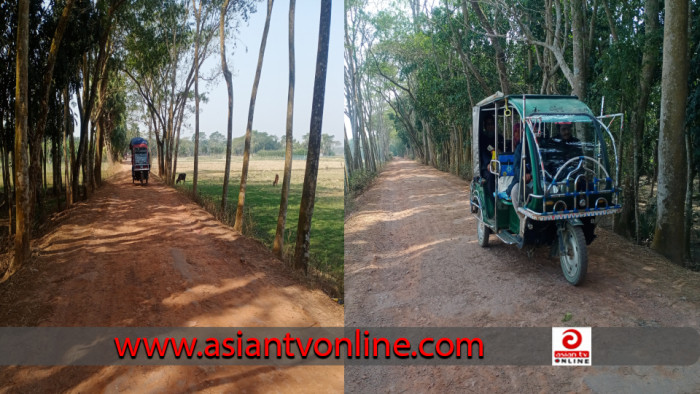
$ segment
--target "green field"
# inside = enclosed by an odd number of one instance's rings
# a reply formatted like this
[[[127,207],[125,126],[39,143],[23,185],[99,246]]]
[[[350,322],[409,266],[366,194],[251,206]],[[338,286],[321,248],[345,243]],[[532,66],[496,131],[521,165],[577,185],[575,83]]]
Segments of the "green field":
[[[312,223],[310,243],[311,266],[322,273],[330,275],[342,284],[344,251],[344,229],[343,161],[342,157],[320,159],[315,204]],[[259,240],[271,248],[274,240],[279,209],[284,160],[280,159],[261,159],[251,158],[246,193],[244,227],[244,234]],[[204,206],[211,209],[217,209],[221,199],[225,162],[223,156],[200,157],[199,168],[198,190]],[[298,214],[301,197],[305,165],[305,160],[293,160],[290,192],[285,235],[285,254],[292,255],[297,232]],[[232,157],[227,212],[223,215],[216,213],[225,221],[232,224],[236,208],[240,183],[242,157]],[[187,183],[175,186],[182,191],[192,191],[193,158],[178,158],[178,173],[187,173]],[[272,186],[276,173],[281,177],[277,186]]]

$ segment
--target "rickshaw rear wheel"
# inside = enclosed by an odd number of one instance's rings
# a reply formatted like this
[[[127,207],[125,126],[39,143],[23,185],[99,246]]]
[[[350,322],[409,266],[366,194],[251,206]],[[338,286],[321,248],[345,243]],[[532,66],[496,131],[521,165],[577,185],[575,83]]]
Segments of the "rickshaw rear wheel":
[[[568,222],[560,235],[563,239],[563,243],[565,248],[565,253],[560,253],[560,261],[563,274],[568,282],[575,286],[580,284],[584,281],[587,271],[587,248],[584,234],[580,226],[574,226]]]
[[[492,230],[488,227],[486,225],[483,221],[480,221],[478,225],[477,231],[478,237],[478,242],[481,247],[487,247],[489,242],[489,236]]]

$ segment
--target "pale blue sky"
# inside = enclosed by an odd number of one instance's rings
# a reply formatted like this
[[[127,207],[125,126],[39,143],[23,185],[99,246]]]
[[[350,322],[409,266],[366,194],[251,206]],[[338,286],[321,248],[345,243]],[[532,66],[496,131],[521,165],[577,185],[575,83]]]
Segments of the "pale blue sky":
[[[285,133],[288,80],[288,22],[289,0],[275,0],[257,97],[253,129],[282,137]],[[318,38],[320,1],[297,0],[295,14],[295,45],[296,69],[294,128],[294,137],[298,140],[309,131]],[[245,134],[250,97],[257,63],[258,53],[266,16],[266,1],[258,2],[258,11],[252,15],[247,25],[241,27],[236,39],[237,44],[232,54],[233,45],[227,43],[228,63],[234,74],[233,82],[234,96],[233,132],[234,138]],[[343,48],[344,6],[342,0],[334,0],[332,6],[331,30],[323,123],[323,133],[334,135],[336,141],[343,142]],[[200,131],[209,135],[215,131],[226,134],[227,106],[226,84],[222,76],[212,84],[200,83],[200,89],[208,92],[209,102],[200,106]],[[207,75],[213,67],[220,68],[220,55],[211,55],[201,70]],[[194,133],[194,116],[187,123],[190,127],[181,130],[183,137]]]

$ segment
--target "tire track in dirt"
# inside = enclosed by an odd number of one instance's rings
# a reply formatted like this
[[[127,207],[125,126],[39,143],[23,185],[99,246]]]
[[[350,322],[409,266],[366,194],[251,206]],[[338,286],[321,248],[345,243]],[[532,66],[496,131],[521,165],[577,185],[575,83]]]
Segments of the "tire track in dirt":
[[[648,249],[634,245],[612,233],[598,228],[598,237],[589,248],[589,267],[586,282],[577,288],[569,285],[563,277],[557,260],[549,258],[547,248],[534,249],[530,258],[525,250],[503,244],[492,235],[490,248],[480,248],[477,242],[476,221],[469,212],[467,182],[455,176],[407,160],[394,160],[388,164],[373,186],[356,200],[357,210],[345,221],[346,326],[458,326],[467,327],[540,326],[578,326],[619,327],[654,326],[700,328],[700,275],[677,267]],[[639,392],[694,392],[700,385],[700,363],[687,367],[594,367],[590,368],[506,367],[354,367],[346,368],[346,390],[357,392],[375,391],[379,387],[394,391],[412,391],[418,387],[440,391],[481,391],[510,392],[514,391]],[[566,312],[574,316],[569,322],[561,323]]]
[[[343,325],[343,309],[318,290],[309,290],[260,243],[246,238],[219,222],[183,195],[152,179],[148,186],[132,185],[129,168],[125,166],[86,202],[76,204],[70,211],[57,216],[55,228],[34,243],[40,254],[0,288],[0,325],[172,327],[339,326]],[[6,392],[185,391],[266,391],[282,387],[289,392],[316,392],[339,391],[343,390],[343,366],[281,368],[213,366],[207,367],[110,367],[0,367],[0,393]]]

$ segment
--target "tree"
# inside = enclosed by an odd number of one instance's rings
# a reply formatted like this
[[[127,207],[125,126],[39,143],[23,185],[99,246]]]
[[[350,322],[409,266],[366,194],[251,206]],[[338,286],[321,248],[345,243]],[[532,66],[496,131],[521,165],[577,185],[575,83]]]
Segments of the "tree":
[[[52,39],[47,61],[46,68],[43,75],[43,79],[41,91],[39,117],[34,131],[32,137],[32,146],[36,147],[32,150],[31,156],[30,173],[34,180],[33,184],[37,187],[31,193],[32,204],[39,196],[38,188],[41,183],[36,181],[40,178],[40,149],[35,149],[40,145],[44,135],[49,112],[49,100],[52,86],[54,69],[58,55],[59,49],[73,8],[74,0],[67,0]]]
[[[27,141],[28,137],[28,109],[29,105],[28,86],[29,18],[29,0],[18,0],[17,44],[16,49],[17,56],[16,63],[15,122],[15,141],[14,148],[16,211],[16,230],[14,244],[14,257],[0,281],[4,281],[18,269],[30,256],[30,189],[28,171]]]
[[[225,81],[227,86],[228,102],[227,133],[226,155],[225,162],[225,169],[222,192],[221,209],[225,213],[227,203],[229,180],[231,153],[232,127],[233,105],[233,94],[232,75],[228,67],[226,57],[225,40],[226,36],[225,31],[225,25],[226,15],[228,11],[229,4],[229,0],[224,0],[221,10],[220,19],[220,26],[219,30],[220,42],[221,66]],[[209,138],[212,139],[213,135]]]
[[[682,264],[685,250],[685,241],[684,208],[686,185],[686,172],[685,109],[688,92],[687,82],[689,65],[688,54],[688,2],[681,0],[666,0],[663,49],[662,86],[660,129],[658,152],[659,158],[659,175],[657,201],[657,219],[652,248],[664,255],[677,264]]]
[[[166,2],[145,2],[145,8],[139,11],[129,27],[129,36],[126,41],[128,51],[126,71],[135,85],[148,110],[156,137],[159,175],[164,177],[166,184],[174,184],[177,170],[178,146],[180,133],[187,108],[187,102],[191,99],[190,92],[198,79],[198,68],[211,52],[210,43],[216,33],[219,24],[213,9],[219,2],[207,2],[200,5],[194,19],[200,18],[195,31],[192,31],[189,22],[189,10],[187,3],[171,0]],[[232,9],[247,9],[249,2],[236,2]],[[196,91],[195,105],[202,96]],[[158,18],[153,18],[154,13],[158,14]]]
[[[478,1],[474,0],[471,0],[472,7],[484,29],[487,31],[489,39],[495,51],[498,73],[502,92],[507,95],[510,94],[510,86],[508,76],[506,70],[506,56],[498,38],[491,24],[483,13]],[[466,0],[463,0],[463,8],[466,9]]]
[[[321,145],[321,150],[322,154],[326,156],[330,156],[334,155],[334,151],[333,150],[335,146],[339,144],[338,142],[334,140],[334,136],[329,134],[322,134]]]
[[[315,199],[315,193],[319,161],[326,79],[331,16],[331,0],[322,0],[321,5],[319,35],[312,107],[309,143],[302,196],[300,208],[294,257],[294,267],[308,272],[310,231]]]
[[[96,7],[99,13],[98,18],[100,27],[96,50],[96,55],[92,52],[92,48],[83,54],[83,61],[81,69],[83,85],[83,97],[77,96],[81,123],[80,132],[80,140],[75,163],[71,171],[73,177],[72,186],[74,197],[78,192],[80,169],[82,166],[84,182],[91,183],[88,171],[88,156],[91,156],[88,145],[90,120],[97,95],[97,88],[100,80],[107,77],[107,59],[111,56],[110,39],[115,22],[115,17],[125,0],[104,0]],[[88,188],[84,187],[85,192],[87,197]]]
[[[273,248],[273,252],[278,258],[282,259],[284,244],[284,234],[285,228],[292,167],[293,145],[293,118],[294,98],[295,76],[294,33],[295,0],[290,0],[289,15],[289,29],[288,33],[289,47],[289,75],[288,94],[285,145],[285,163],[282,186],[280,207]]]
[[[251,138],[257,91],[261,74],[264,55],[274,0],[268,0],[267,5],[267,14],[260,47],[256,72],[252,89],[245,137],[245,143],[243,159],[240,186],[237,204],[236,217],[234,225],[234,230],[241,232],[243,224],[243,214],[245,203],[245,199],[249,162]]]
[[[643,55],[642,60],[642,71],[639,78],[638,100],[636,109],[633,113],[631,128],[633,132],[634,167],[633,181],[634,187],[635,239],[636,243],[640,241],[639,197],[639,189],[640,169],[642,157],[642,142],[648,103],[655,74],[657,73],[657,66],[658,62],[657,57],[659,46],[656,39],[657,31],[659,27],[658,19],[659,15],[659,0],[646,0],[644,8],[645,13],[644,22],[645,34]]]
[[[195,132],[193,137],[194,141],[194,155],[192,187],[192,192],[195,197],[197,194],[198,172],[198,155],[200,131],[199,128],[199,106],[200,102],[199,91],[199,70],[200,64],[198,59],[200,38],[201,33],[202,1],[200,0],[198,9],[195,0],[192,0],[192,3],[196,21],[195,44],[195,95]]]
[[[208,23],[210,15],[214,15],[212,9],[216,2],[208,1],[203,5],[202,0],[199,0],[199,6],[197,7],[196,0],[192,0],[193,9],[195,17],[196,25],[194,41],[195,42],[194,65],[195,113],[195,132],[193,137],[194,145],[194,163],[192,185],[192,189],[193,195],[197,196],[198,172],[199,144],[200,142],[199,117],[199,107],[201,98],[199,92],[199,69],[204,58],[200,59],[200,49],[203,34],[205,37],[205,47],[207,47],[218,24],[216,23]],[[204,14],[202,16],[203,6],[205,6]]]
[[[251,7],[252,3],[240,2],[235,2],[231,10],[229,8],[229,0],[224,0],[221,9],[219,24],[220,47],[222,70],[227,87],[228,99],[227,134],[226,153],[226,159],[221,205],[222,212],[226,210],[228,194],[231,153],[232,131],[233,101],[233,92],[232,75],[228,67],[226,57],[225,46],[227,15],[232,10],[236,12],[242,12],[245,20],[247,13],[247,8]]]

